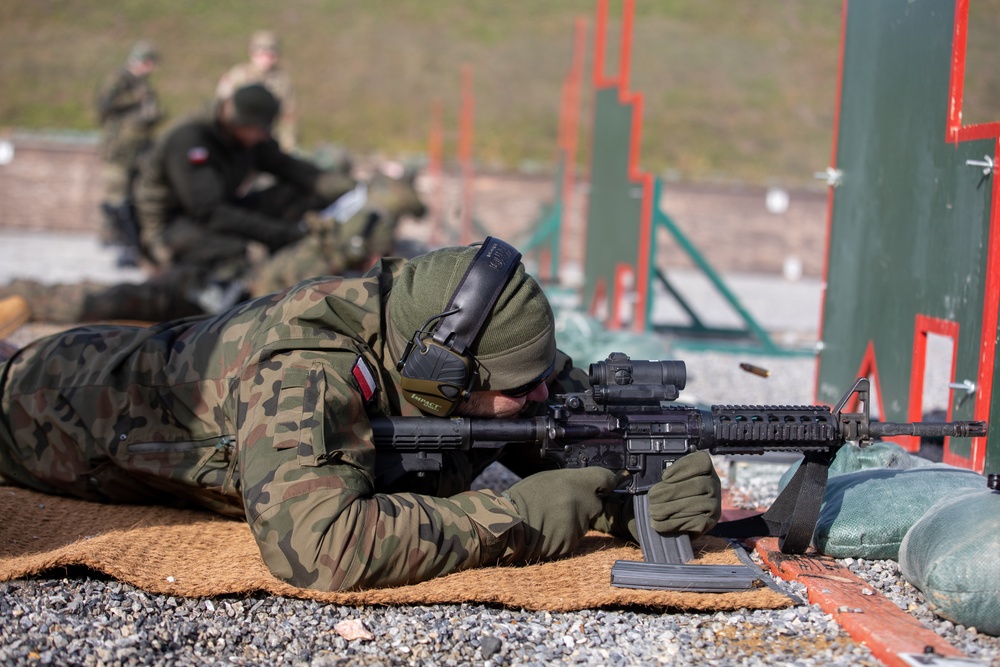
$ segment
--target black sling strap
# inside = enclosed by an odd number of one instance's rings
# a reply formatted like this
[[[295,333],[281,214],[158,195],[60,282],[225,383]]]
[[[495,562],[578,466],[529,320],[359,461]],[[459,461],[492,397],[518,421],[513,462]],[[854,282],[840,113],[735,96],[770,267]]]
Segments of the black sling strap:
[[[791,554],[802,554],[809,547],[816,525],[824,498],[830,464],[833,459],[833,452],[807,452],[799,468],[768,510],[760,514],[737,520],[719,523],[709,534],[717,536],[742,539],[757,536],[778,537],[781,552]]]

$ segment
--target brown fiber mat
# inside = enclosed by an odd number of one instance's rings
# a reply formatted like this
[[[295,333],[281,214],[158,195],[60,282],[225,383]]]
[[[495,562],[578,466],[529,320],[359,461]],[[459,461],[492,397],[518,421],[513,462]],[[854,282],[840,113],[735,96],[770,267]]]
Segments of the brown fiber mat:
[[[789,599],[767,588],[738,593],[689,593],[612,588],[609,582],[611,567],[616,559],[641,560],[639,550],[597,533],[589,534],[574,557],[533,566],[478,568],[415,585],[347,593],[323,593],[293,587],[274,578],[264,566],[247,524],[200,512],[141,506],[104,505],[44,495],[0,484],[0,582],[38,574],[69,566],[85,566],[152,593],[194,597],[263,592],[275,595],[312,599],[347,605],[399,605],[473,602],[534,610],[567,611],[599,607],[632,606],[681,611],[722,611],[743,608],[779,608],[789,606]],[[724,541],[701,541],[698,562],[734,564],[739,560]]]

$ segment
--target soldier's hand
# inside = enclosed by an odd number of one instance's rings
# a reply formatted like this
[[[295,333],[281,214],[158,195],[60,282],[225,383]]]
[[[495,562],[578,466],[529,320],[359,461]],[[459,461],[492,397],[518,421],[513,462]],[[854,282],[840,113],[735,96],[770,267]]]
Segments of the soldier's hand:
[[[708,452],[700,451],[686,455],[664,470],[660,480],[648,492],[651,524],[654,529],[662,534],[685,533],[695,536],[701,535],[712,529],[721,518],[721,483]]]
[[[520,517],[524,520],[525,542],[522,558],[533,561],[563,556],[572,551],[603,509],[605,496],[614,490],[617,478],[614,472],[601,468],[589,468],[546,471],[529,476],[512,486],[505,494],[514,504]]]
[[[319,174],[313,186],[314,192],[328,202],[332,202],[354,188],[356,183],[352,178],[340,172],[334,171],[324,171]]]
[[[307,211],[300,222],[299,227],[304,233],[318,236],[330,234],[339,235],[338,223],[333,219],[322,215],[316,211]]]

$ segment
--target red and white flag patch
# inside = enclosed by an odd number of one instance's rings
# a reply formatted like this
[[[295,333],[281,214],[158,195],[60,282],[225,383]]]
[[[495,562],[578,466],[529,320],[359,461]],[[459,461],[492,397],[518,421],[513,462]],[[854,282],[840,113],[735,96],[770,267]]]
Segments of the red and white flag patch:
[[[377,384],[375,376],[370,369],[362,356],[359,355],[353,367],[351,372],[365,401],[370,402],[375,396],[377,389]]]
[[[208,161],[209,153],[207,148],[198,146],[190,148],[187,153],[187,157],[190,163],[196,165],[200,165],[204,164]]]

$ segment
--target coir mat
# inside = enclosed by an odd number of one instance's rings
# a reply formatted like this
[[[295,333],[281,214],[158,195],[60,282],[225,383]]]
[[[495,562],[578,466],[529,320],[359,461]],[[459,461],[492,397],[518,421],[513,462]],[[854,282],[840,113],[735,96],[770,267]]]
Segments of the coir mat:
[[[45,495],[9,486],[0,488],[0,582],[54,572],[74,565],[89,568],[152,593],[190,597],[248,594],[257,592],[350,605],[388,605],[482,603],[534,610],[565,611],[606,607],[639,607],[664,611],[699,612],[782,608],[793,604],[789,598],[766,587],[743,592],[705,593],[624,589],[610,586],[610,570],[616,560],[641,560],[639,549],[598,533],[590,533],[571,557],[530,566],[475,568],[414,585],[349,592],[321,592],[294,587],[275,578],[264,565],[248,526],[244,522],[229,520],[204,512],[147,506],[107,505]],[[695,541],[697,564],[740,564],[727,542],[712,538]]]

